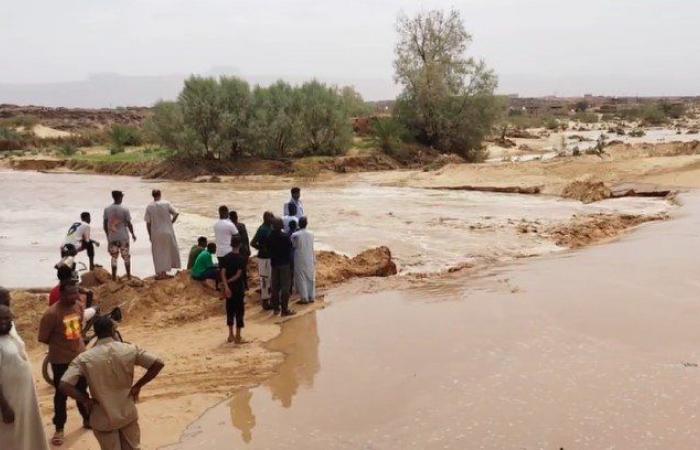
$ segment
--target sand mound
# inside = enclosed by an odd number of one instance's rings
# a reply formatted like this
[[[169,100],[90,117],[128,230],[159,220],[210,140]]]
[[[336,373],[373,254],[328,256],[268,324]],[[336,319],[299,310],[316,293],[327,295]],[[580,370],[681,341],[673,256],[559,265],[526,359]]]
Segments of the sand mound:
[[[564,188],[561,194],[562,197],[570,199],[578,200],[584,203],[590,203],[610,198],[612,197],[612,191],[603,182],[581,181],[574,181]]]
[[[397,273],[397,269],[395,263],[393,262],[390,250],[386,247],[382,246],[377,248],[370,249],[363,252],[352,258],[332,252],[324,251],[317,253],[317,285],[320,287],[327,287],[347,280],[352,278],[365,277],[384,277],[393,275]]]
[[[599,214],[595,215],[576,217],[570,223],[553,227],[546,231],[545,235],[553,239],[557,245],[574,249],[612,238],[624,232],[628,229],[646,222],[660,220],[664,220],[668,217],[664,215],[643,216],[641,215],[628,215]]]

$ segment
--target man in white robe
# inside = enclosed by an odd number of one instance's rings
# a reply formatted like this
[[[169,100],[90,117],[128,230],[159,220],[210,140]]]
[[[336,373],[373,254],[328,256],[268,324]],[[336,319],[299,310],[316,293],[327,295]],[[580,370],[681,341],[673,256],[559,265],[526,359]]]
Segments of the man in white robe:
[[[13,326],[11,309],[4,304],[0,304],[0,448],[8,450],[48,450],[48,446],[39,409],[31,367],[23,347],[18,340],[9,334]]]
[[[156,274],[156,279],[163,279],[168,277],[167,272],[173,269],[177,269],[181,268],[180,255],[173,226],[179,214],[168,201],[161,200],[161,194],[160,190],[153,190],[152,195],[155,201],[146,207],[145,219],[149,235],[151,242],[154,265]]]
[[[292,241],[294,249],[294,285],[301,298],[299,304],[307,304],[315,301],[315,264],[314,237],[312,233],[307,229],[308,221],[306,217],[299,218],[299,230],[292,234]]]

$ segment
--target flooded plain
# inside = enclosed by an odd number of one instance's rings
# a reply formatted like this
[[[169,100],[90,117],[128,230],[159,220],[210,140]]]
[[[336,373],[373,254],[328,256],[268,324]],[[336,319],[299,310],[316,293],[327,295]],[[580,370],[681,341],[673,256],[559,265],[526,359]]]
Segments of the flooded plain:
[[[553,197],[482,193],[379,186],[360,182],[337,187],[312,186],[303,190],[303,198],[310,221],[310,229],[316,234],[317,248],[353,255],[371,247],[384,245],[390,248],[402,273],[435,273],[467,262],[504,261],[524,256],[539,255],[561,250],[553,242],[538,235],[518,233],[517,227],[524,221],[543,228],[568,221],[574,215],[609,212],[657,214],[670,208],[666,202],[652,199],[632,198],[611,200],[589,205]],[[69,227],[84,210],[92,213],[93,237],[104,245],[97,249],[96,262],[108,268],[109,263],[102,226],[102,210],[111,203],[110,191],[116,188],[125,192],[124,205],[130,208],[137,238],[132,247],[133,274],[140,277],[152,276],[152,261],[143,215],[153,188],[157,186],[182,214],[175,227],[183,261],[199,235],[211,236],[218,206],[224,204],[236,209],[252,236],[265,209],[280,214],[284,202],[288,200],[288,187],[257,181],[244,183],[187,183],[147,181],[131,177],[76,174],[0,171],[0,284],[13,287],[45,287],[54,283],[55,274],[52,268],[59,258],[59,248]],[[87,263],[87,257],[82,253],[79,259]]]
[[[418,287],[381,292],[366,292],[362,280],[330,292],[331,307],[286,324],[283,335],[270,346],[288,355],[277,375],[260,386],[243,391],[210,410],[186,430],[181,442],[170,449],[409,449],[478,448],[559,449],[635,449],[698,448],[699,441],[700,331],[696,324],[700,309],[697,255],[700,250],[700,195],[682,196],[685,205],[670,222],[650,224],[614,243],[501,266],[480,277],[447,278]]]

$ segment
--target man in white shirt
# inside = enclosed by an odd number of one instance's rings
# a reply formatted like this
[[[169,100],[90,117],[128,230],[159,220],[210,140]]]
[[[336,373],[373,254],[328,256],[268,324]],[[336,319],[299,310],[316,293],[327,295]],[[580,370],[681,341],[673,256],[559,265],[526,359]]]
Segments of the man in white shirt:
[[[300,188],[294,186],[291,190],[291,198],[289,202],[284,204],[283,211],[283,216],[294,216],[298,219],[305,216],[304,208],[303,204],[300,199]],[[296,208],[296,213],[290,213],[290,205],[294,205]]]
[[[217,247],[216,254],[218,261],[221,268],[221,259],[232,251],[231,240],[231,236],[239,234],[236,226],[229,218],[229,210],[227,206],[223,205],[219,207],[219,220],[214,225],[215,242]]]
[[[89,212],[82,212],[80,216],[82,222],[76,222],[72,224],[68,231],[63,245],[73,245],[78,253],[86,249],[89,260],[89,267],[91,271],[95,268],[94,259],[95,253],[94,246],[100,244],[95,241],[91,240],[91,227],[90,229],[91,217]]]

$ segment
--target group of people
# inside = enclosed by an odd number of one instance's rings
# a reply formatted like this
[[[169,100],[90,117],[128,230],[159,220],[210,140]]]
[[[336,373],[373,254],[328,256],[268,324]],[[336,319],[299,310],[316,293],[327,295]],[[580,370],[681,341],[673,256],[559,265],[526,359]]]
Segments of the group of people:
[[[94,347],[86,351],[82,333],[84,308],[78,287],[70,283],[62,283],[60,301],[49,307],[41,319],[38,340],[48,345],[48,356],[52,371],[55,391],[53,400],[55,433],[51,439],[51,445],[60,446],[64,444],[64,428],[67,421],[66,403],[69,396],[75,399],[85,428],[92,430],[102,450],[127,450],[140,448],[140,433],[135,403],[142,387],[156,377],[165,365],[161,360],[134,345],[113,340],[114,323],[108,315],[95,317],[93,327],[98,339]],[[10,291],[0,287],[0,417],[0,448],[10,450],[49,450],[44,430],[31,369],[22,339],[14,328]],[[146,368],[145,374],[134,383],[134,366]]]
[[[68,397],[75,398],[84,429],[91,429],[103,450],[140,449],[140,433],[135,403],[142,387],[156,377],[165,365],[159,358],[144,351],[135,345],[113,339],[115,324],[109,316],[99,316],[91,305],[91,292],[80,289],[73,259],[78,252],[87,251],[91,270],[95,267],[95,248],[100,244],[92,239],[89,212],[83,212],[80,221],[71,225],[61,250],[62,260],[56,266],[59,282],[50,294],[49,305],[39,324],[38,341],[47,345],[54,387],[53,420],[55,431],[50,443],[55,446],[63,446]],[[284,204],[282,217],[276,217],[270,211],[263,213],[263,221],[250,241],[245,224],[239,222],[237,213],[224,206],[219,207],[219,218],[213,226],[214,241],[201,236],[190,252],[187,265],[193,279],[202,281],[211,280],[225,299],[229,342],[244,343],[241,333],[244,326],[245,297],[248,286],[248,263],[251,256],[251,248],[255,249],[259,274],[262,308],[284,316],[296,314],[288,305],[293,286],[300,295],[299,304],[315,302],[315,262],[313,234],[309,231],[299,188],[292,188],[290,200]],[[11,450],[48,450],[31,370],[23,341],[14,327],[10,292],[0,286],[0,448]],[[153,202],[146,209],[145,220],[151,242],[156,279],[167,278],[169,270],[180,268],[180,257],[173,226],[179,213],[162,198],[160,190],[152,190]],[[136,240],[130,212],[122,203],[124,196],[122,191],[112,191],[113,203],[104,209],[103,224],[111,259],[112,279],[116,281],[118,257],[123,259],[127,278],[131,278],[130,242]],[[86,349],[83,330],[88,317],[93,320],[92,325],[98,340],[94,347]],[[146,368],[145,374],[134,383],[135,366]]]
[[[157,279],[169,278],[168,271],[181,268],[180,256],[173,225],[178,218],[179,214],[170,203],[162,199],[161,190],[155,189],[152,192],[153,202],[147,206],[144,218],[150,240],[155,271]],[[131,279],[131,240],[136,241],[130,210],[123,205],[124,192],[116,190],[111,193],[113,203],[105,208],[103,214],[103,227],[107,240],[108,245],[107,249],[111,259],[111,273],[113,281],[117,281],[118,262],[120,255],[123,261],[127,279]],[[95,255],[95,248],[99,243],[91,238],[91,215],[88,211],[80,214],[80,222],[75,222],[70,226],[61,249],[62,255],[72,252],[77,253],[86,251],[89,261],[90,271],[97,266],[94,261]]]
[[[213,226],[214,241],[210,242],[203,235],[189,252],[188,265],[192,279],[201,281],[212,280],[216,288],[220,290],[226,302],[227,325],[229,329],[228,342],[244,343],[240,332],[244,326],[245,294],[248,287],[248,262],[251,256],[251,247],[258,251],[256,256],[260,281],[260,296],[263,309],[285,316],[292,315],[296,312],[289,307],[289,301],[293,286],[300,295],[299,304],[307,304],[315,301],[315,269],[314,236],[308,229],[308,223],[300,197],[301,191],[296,187],[291,190],[291,200],[283,205],[283,217],[276,217],[269,210],[263,214],[263,221],[250,241],[246,226],[238,220],[238,213],[225,206],[219,206],[219,218]]]

